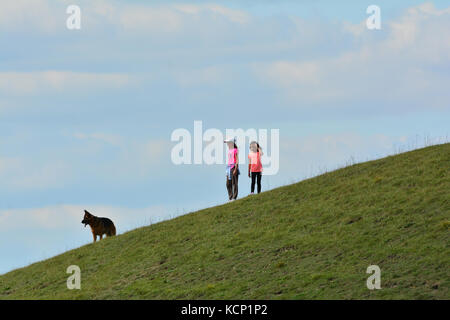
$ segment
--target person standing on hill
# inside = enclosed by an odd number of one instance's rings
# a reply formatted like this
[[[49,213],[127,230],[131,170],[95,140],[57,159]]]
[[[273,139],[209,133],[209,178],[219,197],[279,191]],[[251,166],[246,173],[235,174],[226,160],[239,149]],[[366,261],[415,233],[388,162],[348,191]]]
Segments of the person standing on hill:
[[[238,193],[238,177],[240,173],[238,168],[239,164],[238,149],[235,138],[231,139],[228,139],[224,141],[228,146],[228,153],[227,176],[227,180],[226,184],[228,192],[229,200],[236,200]]]
[[[261,187],[262,169],[261,156],[263,155],[260,145],[255,141],[250,142],[250,152],[248,156],[249,162],[248,171],[248,175],[251,180],[251,194],[254,194],[255,182],[257,183],[257,192],[260,193],[261,191]]]

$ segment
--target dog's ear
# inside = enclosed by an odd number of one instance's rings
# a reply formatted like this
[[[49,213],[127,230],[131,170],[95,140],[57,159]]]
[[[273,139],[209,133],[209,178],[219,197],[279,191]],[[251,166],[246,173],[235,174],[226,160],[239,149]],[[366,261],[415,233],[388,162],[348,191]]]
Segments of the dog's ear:
[[[93,215],[91,214],[86,210],[84,210],[85,214],[89,215]]]

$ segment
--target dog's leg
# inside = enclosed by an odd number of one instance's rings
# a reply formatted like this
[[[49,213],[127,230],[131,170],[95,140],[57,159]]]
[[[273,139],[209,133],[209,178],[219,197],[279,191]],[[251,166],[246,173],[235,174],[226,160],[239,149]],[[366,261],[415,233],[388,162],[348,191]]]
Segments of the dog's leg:
[[[102,240],[103,236],[103,234],[100,235],[100,240]]]
[[[95,234],[95,233],[93,233],[93,238],[95,244],[97,237]]]

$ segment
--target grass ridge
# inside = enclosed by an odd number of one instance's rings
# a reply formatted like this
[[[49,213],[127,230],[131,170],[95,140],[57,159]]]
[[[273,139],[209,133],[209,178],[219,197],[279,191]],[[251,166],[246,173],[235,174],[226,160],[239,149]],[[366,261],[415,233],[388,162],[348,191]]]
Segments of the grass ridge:
[[[205,209],[125,233],[119,236],[71,250],[62,254],[0,276],[0,299],[449,299],[450,256],[449,245],[450,207],[450,144],[446,143],[353,165],[293,184],[244,198],[227,204]],[[373,264],[381,267],[381,290],[368,290],[366,286],[366,268]],[[68,290],[66,268],[74,264],[81,267],[82,290]]]

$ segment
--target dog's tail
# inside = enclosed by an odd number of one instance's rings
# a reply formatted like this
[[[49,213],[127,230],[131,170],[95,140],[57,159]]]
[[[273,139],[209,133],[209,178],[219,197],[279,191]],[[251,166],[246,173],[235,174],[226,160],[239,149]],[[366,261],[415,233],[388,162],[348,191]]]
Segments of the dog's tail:
[[[115,236],[116,234],[116,229],[114,224],[111,220],[107,218],[103,218],[103,224],[106,230],[107,230],[106,232],[107,236]]]

